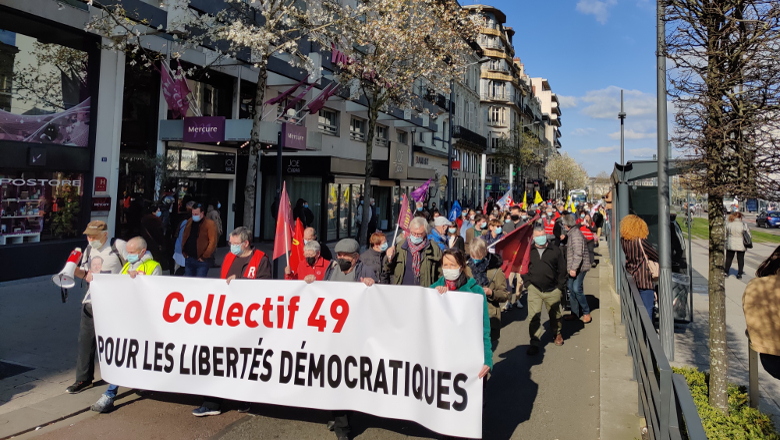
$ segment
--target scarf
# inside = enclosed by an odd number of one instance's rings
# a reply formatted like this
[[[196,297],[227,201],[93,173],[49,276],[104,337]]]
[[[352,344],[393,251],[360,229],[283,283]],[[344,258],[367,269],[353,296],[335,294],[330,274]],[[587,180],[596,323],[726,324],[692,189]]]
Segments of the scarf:
[[[461,270],[461,274],[457,280],[451,281],[445,279],[445,286],[448,291],[458,291],[460,287],[461,287],[468,281],[468,277],[465,274],[465,270]]]
[[[414,272],[415,278],[415,282],[419,284],[420,278],[420,274],[422,255],[422,251],[429,245],[429,241],[427,237],[418,245],[416,245],[410,240],[407,241],[409,250],[412,254],[412,267]]]
[[[473,260],[471,260],[468,263],[472,271],[472,275],[478,285],[482,287],[486,287],[489,283],[487,276],[487,271],[490,258],[490,255],[488,255],[479,262],[481,263],[475,264]]]

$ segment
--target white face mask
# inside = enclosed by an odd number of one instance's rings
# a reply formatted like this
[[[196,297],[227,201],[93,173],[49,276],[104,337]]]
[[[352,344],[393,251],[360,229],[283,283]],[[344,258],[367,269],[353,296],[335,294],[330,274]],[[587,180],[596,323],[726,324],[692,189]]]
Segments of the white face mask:
[[[99,249],[101,248],[103,244],[102,240],[93,240],[89,242],[93,249]]]
[[[454,281],[458,279],[460,275],[461,270],[459,268],[457,269],[443,269],[443,275],[446,280],[450,281]]]

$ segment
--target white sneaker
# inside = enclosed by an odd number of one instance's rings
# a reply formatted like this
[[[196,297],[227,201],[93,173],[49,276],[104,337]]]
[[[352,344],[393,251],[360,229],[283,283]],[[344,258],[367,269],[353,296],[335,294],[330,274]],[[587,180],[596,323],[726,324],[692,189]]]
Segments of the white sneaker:
[[[503,308],[502,311],[506,312],[512,309],[512,304],[508,302],[507,302]]]
[[[91,406],[91,410],[96,412],[103,413],[109,412],[114,406],[114,399],[103,394],[100,398],[96,403]]]

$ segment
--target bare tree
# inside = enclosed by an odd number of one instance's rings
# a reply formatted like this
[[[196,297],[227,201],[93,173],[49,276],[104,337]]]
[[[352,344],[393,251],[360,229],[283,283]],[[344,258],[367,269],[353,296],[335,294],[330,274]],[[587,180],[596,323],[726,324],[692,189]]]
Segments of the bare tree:
[[[588,174],[581,165],[577,163],[575,159],[564,152],[562,155],[552,155],[548,160],[545,170],[546,177],[548,181],[553,181],[558,180],[563,182],[564,187],[568,190],[584,188],[588,183]]]
[[[515,125],[509,138],[503,137],[498,141],[495,156],[503,166],[513,165],[518,172],[518,182],[524,182],[524,178],[529,166],[535,163],[540,163],[541,159],[536,152],[540,149],[541,144],[538,138],[534,135],[527,132],[521,133],[519,125]]]
[[[709,404],[728,414],[727,380],[728,376],[728,356],[727,352],[724,273],[725,215],[723,199],[727,196],[778,198],[780,194],[780,181],[776,180],[776,174],[780,168],[780,129],[780,4],[775,0],[667,0],[665,18],[672,32],[667,37],[667,56],[675,65],[669,74],[670,92],[677,106],[675,140],[691,161],[692,178],[688,180],[695,191],[708,194],[709,248],[709,309],[710,361]]]

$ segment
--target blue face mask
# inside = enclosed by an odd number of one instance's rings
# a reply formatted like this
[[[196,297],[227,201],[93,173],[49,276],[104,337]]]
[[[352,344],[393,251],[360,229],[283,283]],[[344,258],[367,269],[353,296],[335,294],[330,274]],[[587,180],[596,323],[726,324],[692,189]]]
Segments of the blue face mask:
[[[546,235],[542,235],[540,236],[534,236],[534,241],[537,245],[541,247],[546,245],[547,241],[547,237]]]
[[[495,230],[496,235],[500,235],[502,232],[502,227],[496,227]]]
[[[448,232],[451,234],[455,234],[457,231],[457,229],[453,227],[454,228],[448,228]]]
[[[585,218],[585,214],[581,214],[580,218],[583,219]]]
[[[242,251],[241,246],[240,244],[236,245],[231,244],[230,247],[230,252],[235,255],[237,256],[241,254]]]
[[[217,209],[221,209],[221,203],[218,202],[217,207]]]
[[[505,221],[505,223],[510,223],[511,219],[512,218],[506,218]]]
[[[127,257],[127,261],[132,264],[137,262],[139,260],[140,256],[137,254],[128,254]]]
[[[305,207],[303,208],[308,208],[308,204],[307,203],[303,205]]]
[[[423,207],[417,207],[417,211],[422,211],[423,209]]]
[[[155,216],[158,217],[162,216],[161,215],[161,211],[157,211],[156,213],[155,211]]]
[[[483,261],[483,259],[478,259],[472,258],[474,264],[477,265]]]
[[[380,250],[382,251],[386,251],[388,248],[388,244],[389,243],[385,242],[380,246]]]
[[[199,215],[193,215],[192,218],[193,222],[199,222],[201,220],[201,216]]]
[[[410,237],[411,242],[416,245],[418,245],[424,241],[424,237],[419,237],[412,235]]]
[[[480,226],[481,229],[485,229],[487,226],[487,222],[482,222]]]

